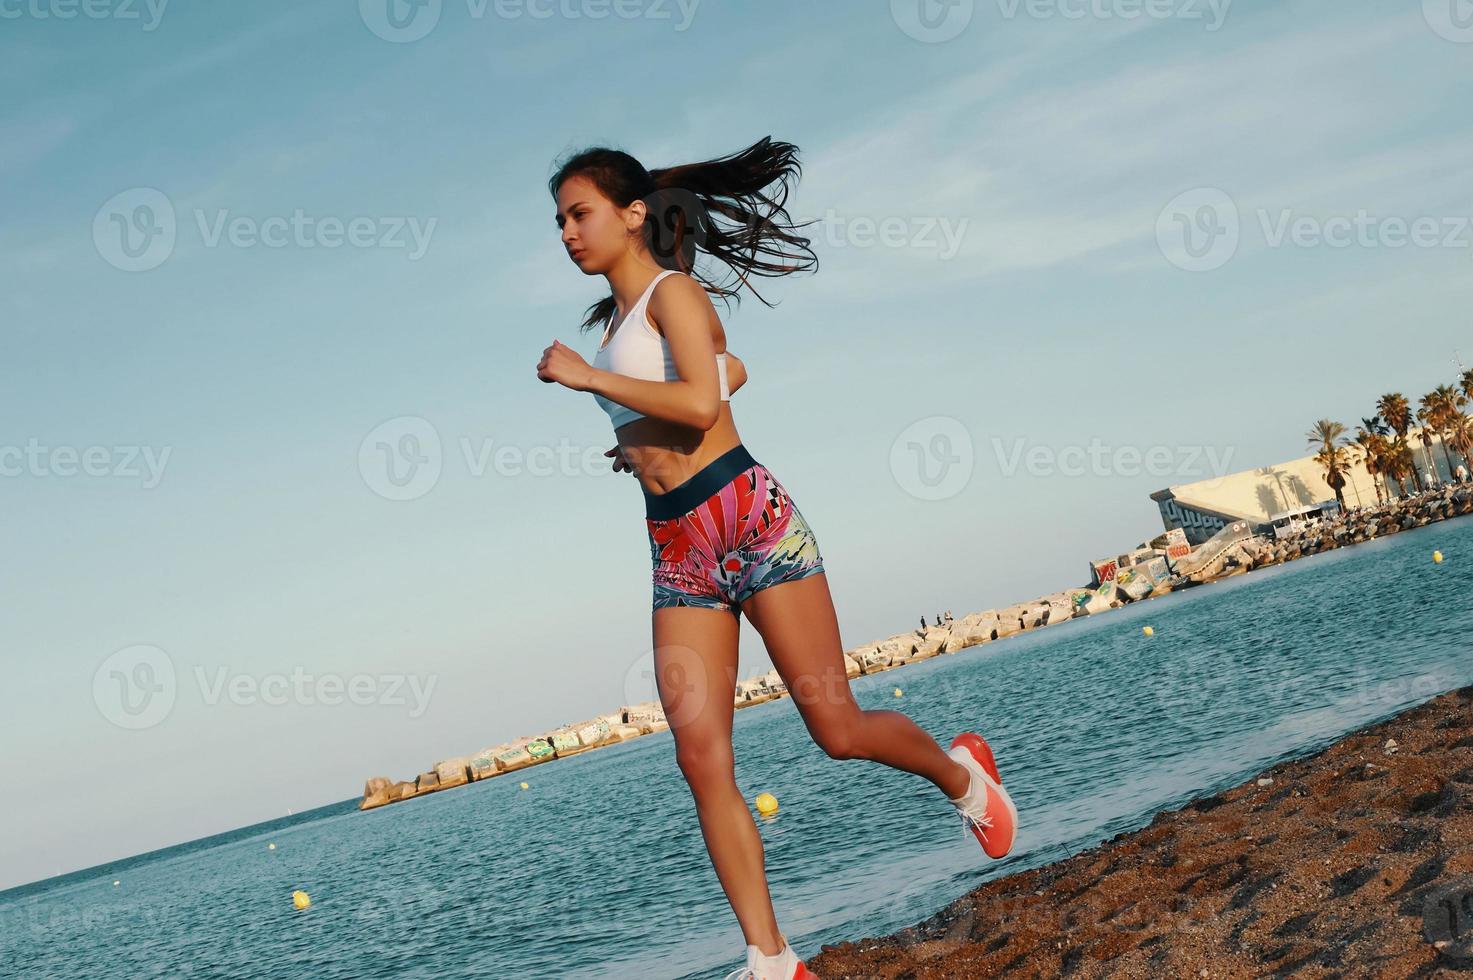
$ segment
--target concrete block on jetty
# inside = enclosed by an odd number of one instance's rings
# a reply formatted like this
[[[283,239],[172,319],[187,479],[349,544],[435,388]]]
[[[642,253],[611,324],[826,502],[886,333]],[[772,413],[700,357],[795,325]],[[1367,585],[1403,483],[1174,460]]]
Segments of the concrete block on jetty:
[[[384,805],[392,801],[390,794],[392,783],[385,777],[373,777],[365,782],[364,798],[360,804],[359,810],[365,810]]]
[[[951,624],[943,649],[944,653],[953,653],[970,646],[993,641],[998,638],[998,613],[994,610],[987,610],[969,614]]]
[[[1116,598],[1116,587],[1114,582],[1107,582],[1095,589],[1080,590],[1073,594],[1076,605],[1076,616],[1085,615],[1092,615],[1108,611],[1120,604],[1120,600]]]
[[[443,789],[463,785],[470,781],[468,773],[468,761],[464,756],[439,762],[435,766],[435,771],[438,781],[438,788]]]
[[[570,728],[565,728],[552,732],[548,737],[557,758],[564,758],[577,754],[588,749],[579,739],[576,729]]]
[[[622,706],[621,713],[626,724],[638,727],[642,734],[648,734],[669,729],[662,705],[655,701],[650,701],[634,705]]]
[[[1008,607],[999,613],[999,618],[1017,619],[1020,630],[1029,630],[1045,624],[1049,608],[1048,604],[1035,599]]]
[[[421,774],[417,777],[416,784],[416,795],[433,792],[439,789],[439,782],[437,773],[432,770]]]
[[[773,690],[767,685],[765,677],[760,676],[742,680],[737,683],[734,696],[734,704],[742,706],[748,706],[763,703],[777,698],[781,696],[780,692]]]
[[[470,757],[468,761],[468,774],[471,781],[478,781],[489,778],[499,774],[494,757],[494,749],[488,748]]]
[[[920,632],[921,636],[913,645],[913,649],[910,660],[915,661],[923,660],[941,654],[951,633],[950,626],[931,626]]]
[[[586,722],[576,724],[575,730],[580,743],[586,748],[591,748],[619,741],[618,737],[614,732],[610,723],[605,717],[599,717]]]
[[[888,667],[899,666],[910,661],[914,653],[919,630],[889,637],[877,643],[877,651],[880,659]]]
[[[1061,591],[1041,597],[1039,601],[1047,607],[1043,619],[1044,625],[1055,625],[1073,618],[1075,609],[1072,597],[1068,591]]]
[[[513,772],[551,759],[554,755],[551,746],[544,740],[523,737],[514,741],[493,757],[500,772]]]
[[[394,802],[405,799],[411,798],[417,794],[417,784],[412,781],[398,781],[394,783],[389,792],[390,798],[390,802]]]

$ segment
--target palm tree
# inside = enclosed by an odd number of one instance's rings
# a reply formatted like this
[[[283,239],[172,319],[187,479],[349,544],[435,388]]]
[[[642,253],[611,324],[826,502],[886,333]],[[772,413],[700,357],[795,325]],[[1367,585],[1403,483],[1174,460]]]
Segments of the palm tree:
[[[1473,450],[1473,418],[1459,411],[1451,422],[1450,437],[1453,444],[1464,458],[1466,468],[1469,472],[1473,472],[1473,458],[1470,454]]]
[[[1404,459],[1400,452],[1396,453],[1397,473],[1395,477],[1403,493],[1402,479],[1405,475],[1410,475],[1414,488],[1419,492],[1423,489],[1418,469],[1413,463],[1407,436],[1413,420],[1410,408],[1405,396],[1398,392],[1384,394],[1378,399],[1377,408],[1379,414],[1396,434],[1397,440],[1406,451]]]
[[[1341,510],[1346,509],[1342,490],[1347,481],[1345,474],[1352,464],[1349,452],[1341,440],[1346,431],[1345,425],[1325,418],[1316,422],[1314,427],[1306,436],[1311,448],[1319,446],[1314,460],[1325,468],[1325,481],[1334,491]]]
[[[1378,415],[1362,419],[1362,425],[1357,431],[1354,443],[1360,453],[1360,458],[1372,480],[1378,505],[1391,496],[1388,485],[1384,497],[1382,489],[1385,478],[1385,459],[1389,445],[1385,432],[1386,428]]]
[[[1412,450],[1405,438],[1398,436],[1389,441],[1382,464],[1383,471],[1387,477],[1396,481],[1399,496],[1406,495],[1406,483],[1409,477],[1415,480],[1416,472]]]
[[[1459,386],[1465,396],[1473,400],[1473,367],[1462,371],[1459,381]]]
[[[1451,385],[1442,384],[1422,398],[1419,416],[1425,416],[1432,431],[1439,436],[1448,471],[1451,475],[1454,469],[1448,447],[1448,440],[1445,435],[1457,427],[1457,421],[1462,415],[1461,408],[1468,403],[1468,397]]]

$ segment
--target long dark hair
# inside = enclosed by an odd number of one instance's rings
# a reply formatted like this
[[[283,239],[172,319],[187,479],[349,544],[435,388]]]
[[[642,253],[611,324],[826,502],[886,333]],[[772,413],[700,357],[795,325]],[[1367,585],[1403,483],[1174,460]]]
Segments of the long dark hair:
[[[603,147],[584,148],[560,165],[548,183],[554,200],[563,182],[574,176],[585,176],[618,207],[627,207],[637,199],[646,202],[647,216],[642,232],[647,248],[662,267],[688,273],[715,296],[739,298],[742,285],[770,307],[748,278],[753,275],[772,277],[817,269],[818,257],[809,247],[810,239],[794,233],[802,224],[792,224],[785,206],[790,183],[801,175],[797,146],[766,137],[744,150],[721,158],[649,170],[627,152]],[[699,251],[722,261],[736,277],[729,287],[695,268]],[[588,329],[610,323],[617,307],[612,294],[591,305],[582,327]],[[771,194],[764,190],[776,182]]]

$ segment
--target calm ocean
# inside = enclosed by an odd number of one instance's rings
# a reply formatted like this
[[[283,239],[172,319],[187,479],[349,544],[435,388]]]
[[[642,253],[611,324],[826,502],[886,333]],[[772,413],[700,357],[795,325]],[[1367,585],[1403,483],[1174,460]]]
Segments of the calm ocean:
[[[956,731],[973,728],[988,737],[1021,814],[1019,844],[1003,862],[989,862],[936,789],[919,778],[866,762],[830,760],[810,741],[789,698],[735,714],[738,783],[748,799],[765,790],[781,801],[776,817],[759,819],[779,923],[802,956],[821,944],[889,932],[919,920],[985,880],[1043,864],[1149,822],[1155,813],[1221,789],[1473,678],[1467,638],[1473,630],[1473,521],[1457,519],[854,681],[861,706],[902,709],[945,745]],[[0,893],[0,972],[25,977],[501,978],[718,977],[740,965],[744,942],[708,860],[668,732],[367,813],[356,812],[356,800]],[[290,893],[300,887],[313,896],[310,909],[294,911]]]

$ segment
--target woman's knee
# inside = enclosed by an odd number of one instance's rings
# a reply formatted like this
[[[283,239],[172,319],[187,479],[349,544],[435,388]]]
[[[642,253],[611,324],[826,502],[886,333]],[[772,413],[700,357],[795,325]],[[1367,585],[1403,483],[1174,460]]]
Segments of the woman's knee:
[[[831,759],[852,759],[864,757],[863,743],[860,736],[863,724],[863,713],[857,710],[818,719],[809,728],[814,741]]]
[[[687,782],[694,787],[712,783],[734,782],[734,754],[731,744],[720,739],[686,738],[676,740],[676,762]]]

